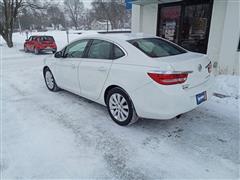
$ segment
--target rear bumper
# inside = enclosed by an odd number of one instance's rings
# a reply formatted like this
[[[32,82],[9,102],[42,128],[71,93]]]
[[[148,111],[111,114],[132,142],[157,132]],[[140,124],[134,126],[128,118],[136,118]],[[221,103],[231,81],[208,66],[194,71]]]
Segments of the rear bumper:
[[[185,113],[194,109],[198,107],[196,97],[196,95],[205,91],[207,92],[207,102],[212,96],[213,92],[212,88],[213,84],[213,77],[207,80],[207,81],[196,87],[183,90],[182,85],[177,85],[176,87],[168,86],[163,86],[152,82],[148,84],[143,87],[138,89],[131,93],[131,97],[133,101],[136,111],[139,117],[153,119],[171,119],[175,117],[180,114]],[[200,105],[207,103],[205,102],[201,103]]]
[[[57,51],[57,48],[40,48],[39,51],[49,52],[56,51]]]

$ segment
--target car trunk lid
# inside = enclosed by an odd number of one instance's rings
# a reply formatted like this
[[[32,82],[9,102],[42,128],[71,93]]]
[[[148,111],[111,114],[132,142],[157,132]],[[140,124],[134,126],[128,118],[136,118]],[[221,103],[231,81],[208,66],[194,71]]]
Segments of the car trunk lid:
[[[189,88],[197,86],[203,83],[209,79],[210,77],[210,73],[208,68],[209,66],[210,61],[208,57],[206,55],[197,53],[187,52],[189,53],[180,54],[180,55],[157,58],[158,59],[162,62],[168,63],[172,68],[174,72],[188,72],[188,76],[187,80],[184,84],[184,87]]]

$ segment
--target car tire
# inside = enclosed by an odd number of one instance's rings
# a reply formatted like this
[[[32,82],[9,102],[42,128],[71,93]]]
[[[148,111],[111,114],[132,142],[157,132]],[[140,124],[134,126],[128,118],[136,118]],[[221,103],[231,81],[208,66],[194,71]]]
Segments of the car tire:
[[[126,92],[120,88],[113,88],[108,92],[106,102],[107,108],[111,118],[115,122],[119,125],[122,126],[126,126],[134,123],[139,119],[137,115],[132,101]]]
[[[27,47],[25,45],[24,47],[24,52],[27,53],[28,51]]]
[[[48,68],[44,70],[44,77],[45,83],[47,87],[50,91],[55,92],[59,91],[60,89],[57,85],[53,75],[51,71],[50,72],[50,68],[49,70]]]
[[[38,55],[39,54],[39,50],[36,48],[34,48],[34,54]]]

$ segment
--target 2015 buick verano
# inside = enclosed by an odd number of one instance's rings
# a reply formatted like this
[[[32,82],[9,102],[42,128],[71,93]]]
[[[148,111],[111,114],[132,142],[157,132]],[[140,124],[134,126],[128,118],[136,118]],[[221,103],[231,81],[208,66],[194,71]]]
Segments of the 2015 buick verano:
[[[43,70],[45,81],[48,89],[55,92],[61,88],[67,90],[101,104],[106,105],[112,119],[118,124],[123,126],[135,122],[139,117],[151,119],[170,119],[189,111],[197,107],[208,100],[212,94],[211,85],[212,77],[211,73],[212,65],[207,55],[190,52],[175,44],[158,37],[141,34],[124,34],[104,35],[96,34],[83,37],[71,43],[60,51],[56,53],[54,57],[45,59],[45,64]]]

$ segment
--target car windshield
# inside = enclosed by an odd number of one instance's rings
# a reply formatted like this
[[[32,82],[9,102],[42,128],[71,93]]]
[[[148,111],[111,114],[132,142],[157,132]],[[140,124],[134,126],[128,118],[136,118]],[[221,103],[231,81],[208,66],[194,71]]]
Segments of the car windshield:
[[[147,55],[153,58],[171,56],[186,53],[187,51],[173,44],[161,39],[157,38],[144,38],[140,39],[136,39],[127,41],[143,52]]]
[[[54,41],[54,38],[51,36],[41,36],[40,39],[40,41]]]

